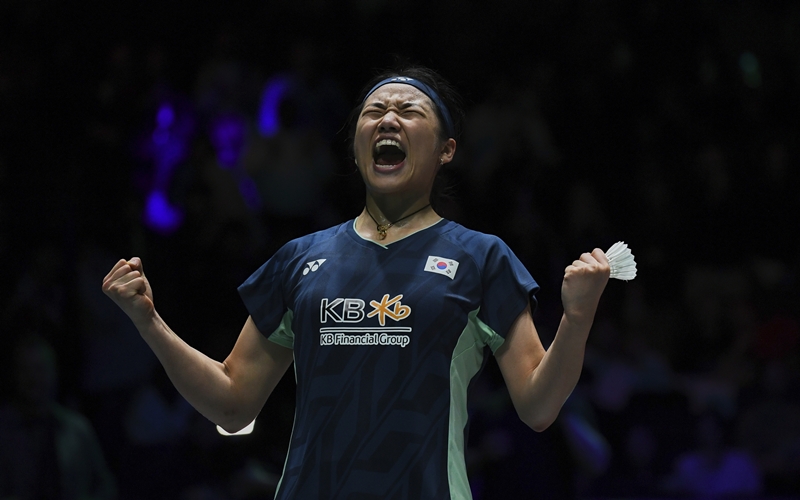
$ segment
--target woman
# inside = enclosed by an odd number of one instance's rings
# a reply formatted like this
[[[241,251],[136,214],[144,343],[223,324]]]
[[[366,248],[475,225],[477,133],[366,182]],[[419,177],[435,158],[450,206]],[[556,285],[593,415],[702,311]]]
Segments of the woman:
[[[496,357],[519,417],[537,432],[550,426],[578,380],[589,330],[610,270],[602,250],[585,253],[566,268],[562,288],[563,318],[550,350],[544,351],[531,317],[538,285],[503,242],[441,218],[430,205],[436,173],[455,156],[458,116],[451,88],[432,71],[418,68],[381,76],[368,89],[357,111],[353,140],[354,157],[366,186],[366,207],[353,221],[287,243],[238,289],[250,314],[229,357],[220,364],[184,343],[158,316],[140,258],[119,261],[104,280],[103,290],[130,316],[182,395],[207,418],[233,433],[253,420],[293,360],[297,384],[297,409],[289,452],[276,498],[403,498],[426,499],[471,498],[464,459],[467,416],[467,388],[491,352]]]

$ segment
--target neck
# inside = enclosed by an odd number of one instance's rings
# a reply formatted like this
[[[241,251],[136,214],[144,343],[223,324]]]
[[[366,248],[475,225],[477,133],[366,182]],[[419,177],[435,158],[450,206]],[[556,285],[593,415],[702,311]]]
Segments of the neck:
[[[365,208],[360,216],[356,227],[363,236],[384,243],[389,243],[436,222],[440,218],[433,209],[427,199],[421,198],[403,200],[395,197],[391,199],[377,198],[367,195]],[[379,227],[388,225],[388,229]]]
[[[366,206],[370,213],[379,223],[394,222],[430,204],[428,197],[417,197],[385,196],[378,196],[368,193],[366,199]],[[409,219],[416,219],[427,212],[426,208]]]

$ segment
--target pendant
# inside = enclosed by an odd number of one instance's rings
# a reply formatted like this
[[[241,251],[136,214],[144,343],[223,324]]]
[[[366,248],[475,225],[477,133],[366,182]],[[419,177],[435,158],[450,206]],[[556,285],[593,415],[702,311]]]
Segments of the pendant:
[[[391,225],[392,224],[386,224],[382,225],[378,224],[376,228],[378,232],[378,236],[380,240],[384,240],[386,237],[386,232]]]

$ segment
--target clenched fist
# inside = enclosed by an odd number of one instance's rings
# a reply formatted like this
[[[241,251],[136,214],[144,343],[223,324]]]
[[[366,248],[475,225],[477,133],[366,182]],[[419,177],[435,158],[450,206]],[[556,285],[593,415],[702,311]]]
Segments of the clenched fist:
[[[610,276],[610,267],[604,252],[596,247],[591,253],[583,253],[579,260],[575,260],[572,264],[566,267],[561,292],[562,301],[565,316],[575,323],[588,322],[592,321],[602,294]]]
[[[144,274],[141,259],[134,257],[129,260],[119,260],[104,278],[102,288],[105,294],[109,296],[131,319],[137,326],[142,325],[153,317],[155,313],[152,290]]]

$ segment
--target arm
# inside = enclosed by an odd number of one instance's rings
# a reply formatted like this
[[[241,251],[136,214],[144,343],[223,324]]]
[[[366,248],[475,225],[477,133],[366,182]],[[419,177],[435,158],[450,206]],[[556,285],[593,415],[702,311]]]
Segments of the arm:
[[[530,307],[526,308],[513,324],[503,345],[494,353],[507,385],[513,403],[521,419],[534,430],[542,431],[555,421],[562,406],[576,385],[582,369],[585,346],[599,300],[607,282],[610,272],[604,253],[596,248],[591,254],[585,253],[571,265],[567,267],[562,285],[562,300],[564,311],[555,339],[548,350],[544,350],[532,320]]]
[[[238,431],[253,420],[293,360],[293,351],[269,341],[259,332],[251,317],[247,320],[231,353],[223,362],[217,362],[188,345],[172,331],[155,310],[151,288],[143,272],[141,260],[133,257],[130,261],[120,260],[103,280],[103,291],[115,301],[132,320],[142,336],[159,359],[176,388],[188,402],[207,418],[230,432]]]

